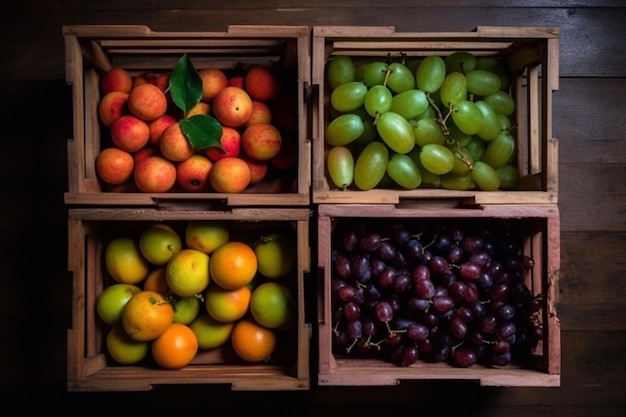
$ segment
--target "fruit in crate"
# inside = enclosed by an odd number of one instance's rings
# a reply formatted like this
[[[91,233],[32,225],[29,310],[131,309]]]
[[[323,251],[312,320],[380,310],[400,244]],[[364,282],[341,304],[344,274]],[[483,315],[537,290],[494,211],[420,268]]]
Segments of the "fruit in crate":
[[[475,189],[485,191],[516,188],[518,176],[510,176],[506,182],[501,176],[510,171],[516,152],[510,117],[514,114],[515,101],[508,91],[509,81],[504,64],[496,58],[475,56],[468,52],[459,51],[445,57],[433,55],[424,58],[409,66],[404,61],[386,62],[380,60],[339,55],[331,57],[326,67],[327,91],[330,106],[325,131],[325,149],[332,157],[326,160],[330,186],[346,190],[368,190],[375,188],[415,189],[421,187],[437,187],[459,190]],[[485,149],[501,135],[509,138],[505,146],[494,146],[485,160],[482,154],[471,153],[469,147]],[[350,151],[354,164],[346,157],[332,151],[339,145]],[[382,181],[386,171],[391,181]],[[410,174],[408,179],[400,170]],[[498,170],[504,164],[507,168]],[[407,158],[414,163],[408,164]]]
[[[419,222],[391,220],[375,222],[338,225],[332,235],[331,305],[333,321],[333,351],[339,355],[372,355],[400,366],[409,366],[419,361],[427,363],[446,363],[456,367],[468,367],[478,364],[488,366],[523,365],[542,338],[541,310],[543,303],[542,295],[527,286],[525,279],[535,262],[522,252],[523,242],[521,232],[505,222],[494,219],[480,222],[449,219]]]
[[[140,362],[151,354],[156,364],[165,369],[179,369],[190,364],[198,350],[216,349],[230,341],[240,358],[248,362],[260,362],[268,359],[278,343],[275,332],[286,333],[296,323],[297,313],[292,274],[296,264],[296,240],[286,231],[252,232],[241,240],[232,240],[231,228],[227,222],[216,220],[194,220],[177,225],[160,222],[147,223],[130,235],[114,236],[105,247],[104,266],[111,277],[135,282],[135,284],[114,281],[97,296],[96,309],[98,319],[109,326],[118,328],[107,333],[107,352],[118,365],[128,365]],[[234,340],[230,338],[236,326],[244,321]],[[260,274],[259,264],[267,276]],[[256,246],[243,240],[262,244]],[[185,349],[176,346],[177,340]]]
[[[227,70],[210,67],[196,70],[185,54],[171,72],[160,73],[146,72],[134,76],[128,92],[117,79],[129,74],[126,70],[105,72],[102,76],[101,98],[98,108],[98,117],[110,137],[112,148],[126,151],[135,161],[130,167],[128,155],[102,150],[96,160],[98,178],[107,185],[121,185],[132,181],[140,192],[158,193],[171,191],[237,193],[245,191],[250,185],[262,182],[269,172],[276,171],[279,176],[296,165],[298,160],[298,140],[291,140],[283,147],[282,131],[295,135],[298,113],[294,109],[280,110],[280,103],[286,103],[280,79],[273,69],[255,65],[244,71],[238,69],[235,76],[229,77]],[[210,179],[209,174],[218,160],[231,157],[238,159],[219,165]],[[161,160],[151,160],[149,167],[140,163],[149,156],[159,156]],[[273,124],[273,114],[277,111],[277,123]],[[114,190],[127,190],[121,186]],[[172,183],[172,171],[175,177]]]

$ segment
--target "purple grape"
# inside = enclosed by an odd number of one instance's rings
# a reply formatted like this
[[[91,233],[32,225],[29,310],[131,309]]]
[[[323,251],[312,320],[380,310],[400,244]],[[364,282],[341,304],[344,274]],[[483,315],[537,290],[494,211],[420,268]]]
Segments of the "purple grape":
[[[473,366],[477,362],[477,358],[475,352],[468,348],[464,347],[460,347],[456,349],[455,348],[452,354],[452,360],[453,364],[457,366],[457,367],[466,368]]]
[[[430,333],[428,327],[420,323],[411,323],[407,328],[407,336],[410,340],[417,341],[423,341],[427,339]]]
[[[454,301],[451,297],[447,295],[437,296],[433,297],[433,303],[432,307],[438,312],[443,313],[451,310],[455,307]]]
[[[411,284],[412,284],[410,276],[407,272],[402,272],[397,275],[393,285],[393,289],[396,294],[401,294],[409,292],[411,289]]]
[[[345,302],[352,301],[354,298],[356,293],[356,289],[354,286],[350,285],[343,285],[342,287],[338,289],[337,293],[340,299]]]
[[[350,322],[359,320],[361,316],[361,310],[359,304],[358,304],[353,301],[349,301],[351,302],[347,302],[344,306],[343,313],[346,320]]]
[[[459,307],[455,310],[454,314],[465,322],[465,323],[470,324],[473,322],[475,317],[473,312],[470,308],[464,306],[460,307]]]
[[[355,320],[357,321],[348,321],[346,324],[346,332],[348,336],[352,339],[356,339],[361,338],[363,334],[362,331],[362,324],[360,320]]]
[[[456,303],[464,299],[467,292],[467,284],[462,281],[457,281],[448,286],[448,293]]]
[[[486,252],[481,250],[475,253],[474,253],[470,256],[469,261],[473,262],[480,266],[482,268],[486,266],[491,260],[491,255],[490,255]]]
[[[440,253],[444,253],[448,251],[452,245],[453,242],[451,240],[447,235],[443,234],[439,234],[435,237],[433,245]]]
[[[497,355],[501,355],[510,351],[511,346],[509,342],[504,340],[497,340],[491,345],[491,349],[493,353]]]
[[[351,267],[352,275],[355,279],[360,280],[368,274],[371,274],[369,256],[365,254],[357,254],[352,261]]]
[[[341,236],[341,246],[343,250],[349,252],[353,252],[357,250],[359,245],[359,236],[355,229],[350,229],[343,232]]]
[[[358,246],[360,250],[368,252],[374,252],[378,250],[382,244],[382,239],[379,234],[374,232],[370,232],[361,237],[360,241]]]
[[[414,344],[409,344],[404,346],[403,346],[400,359],[400,366],[405,367],[409,366],[417,362],[419,358],[419,352],[417,346]]]
[[[378,258],[371,258],[370,261],[370,265],[371,277],[376,277],[387,267],[387,263],[382,260]]]
[[[413,313],[422,312],[426,310],[430,304],[430,300],[428,299],[424,299],[417,297],[410,297],[408,301],[407,300],[407,305],[409,312]]]
[[[423,299],[429,299],[435,296],[436,287],[433,282],[429,279],[425,280],[421,280],[414,283],[414,292],[417,297]]]
[[[378,275],[377,280],[378,285],[382,288],[392,288],[396,279],[397,271],[394,267],[388,266]]]
[[[413,282],[416,282],[422,280],[430,280],[431,278],[430,271],[426,265],[420,264],[413,268],[411,277],[412,277]]]
[[[464,301],[468,303],[473,303],[477,301],[479,301],[480,294],[478,289],[474,282],[468,281],[470,282],[466,282],[467,291],[466,292],[464,297]]]
[[[513,319],[515,315],[515,309],[509,304],[502,304],[494,313],[496,317],[499,321],[509,321]]]
[[[467,323],[461,318],[457,316],[453,316],[447,321],[448,327],[448,331],[449,329],[451,335],[458,339],[466,339],[469,329]]]
[[[462,249],[458,246],[456,244],[452,244],[454,245],[451,245],[446,254],[446,258],[449,263],[452,264],[460,264],[463,259],[464,253]]]
[[[391,304],[385,300],[381,300],[376,303],[375,310],[375,314],[377,319],[381,322],[390,322],[393,318],[393,310]]]
[[[485,315],[480,319],[478,329],[484,334],[491,334],[496,331],[497,325],[497,321],[494,315]]]
[[[461,264],[459,268],[459,276],[464,279],[469,280],[477,280],[483,272],[482,267],[478,263],[471,261],[466,261]]]
[[[440,256],[435,255],[428,261],[427,265],[432,273],[443,275],[448,271],[449,265],[446,259]]]
[[[408,258],[413,260],[418,259],[423,255],[424,251],[423,247],[419,240],[415,238],[410,238],[404,246],[404,252]]]
[[[427,338],[427,339],[419,341],[417,343],[418,350],[420,354],[428,354],[432,352],[434,348],[434,346],[431,340]]]
[[[411,234],[409,230],[404,227],[400,226],[393,229],[391,233],[391,242],[398,247],[405,245],[411,238]]]
[[[511,356],[511,352],[506,352],[506,353],[499,355],[494,354],[490,355],[489,360],[490,364],[494,366],[506,366],[510,364],[511,362],[512,357]]]
[[[380,245],[376,251],[376,255],[379,259],[383,261],[388,262],[394,259],[396,255],[397,250],[396,249],[391,241],[386,240],[382,241]]]
[[[351,270],[351,262],[349,258],[343,254],[339,254],[336,258],[334,262],[334,268],[339,278],[346,279],[350,279],[352,271]]]
[[[506,322],[498,326],[498,327],[496,331],[497,334],[500,338],[505,340],[514,335],[515,335],[517,329],[516,328],[515,324],[512,322]]]
[[[379,327],[378,322],[369,317],[366,317],[361,320],[362,324],[362,331],[365,335],[372,336],[376,335],[379,331]]]
[[[476,253],[481,250],[483,245],[483,241],[480,237],[476,236],[466,236],[461,240],[459,244],[462,249],[467,253],[472,254]]]
[[[390,263],[397,268],[402,269],[403,269],[407,267],[409,263],[407,259],[404,254],[400,251],[396,251],[394,256]]]

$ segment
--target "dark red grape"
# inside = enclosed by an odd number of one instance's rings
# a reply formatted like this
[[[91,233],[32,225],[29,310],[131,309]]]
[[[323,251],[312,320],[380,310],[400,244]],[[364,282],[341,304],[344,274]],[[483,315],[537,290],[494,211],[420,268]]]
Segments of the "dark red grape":
[[[344,311],[343,309],[344,316],[347,321],[356,321],[360,319],[361,315],[361,310],[359,304],[358,304],[353,301],[351,301],[344,304]]]
[[[462,319],[465,323],[470,324],[473,322],[475,317],[473,312],[470,308],[463,306],[457,308],[454,312],[455,316],[457,316]]]
[[[507,339],[510,337],[515,335],[517,329],[516,328],[515,324],[512,322],[506,322],[500,325],[499,325],[496,331],[497,335],[502,339]]]
[[[455,244],[451,245],[446,254],[446,258],[449,263],[452,264],[458,264],[462,261],[464,256],[464,252],[460,247]]]
[[[371,277],[377,277],[380,273],[383,270],[387,267],[387,263],[382,260],[378,258],[371,258],[370,261],[370,265]]]
[[[416,343],[420,354],[427,354],[432,352],[434,348],[433,342],[429,339],[427,337],[427,339],[419,341]]]
[[[430,300],[428,299],[424,299],[417,297],[410,297],[408,301],[407,300],[407,305],[409,312],[413,313],[422,312],[426,310],[430,304]]]
[[[379,290],[377,286],[375,285],[367,285],[364,289],[364,296],[366,301],[377,301],[380,299],[381,295]]]
[[[454,301],[451,297],[447,295],[437,296],[433,297],[433,302],[432,306],[437,312],[443,313],[451,310],[455,307]]]
[[[462,339],[466,338],[469,330],[467,323],[461,318],[455,315],[450,318],[447,323],[448,325],[448,329],[451,335],[458,339]]]
[[[500,355],[506,353],[510,351],[511,346],[509,342],[504,340],[496,340],[491,346],[491,351],[497,355]]]
[[[430,353],[428,357],[431,362],[437,363],[446,362],[450,356],[451,350],[449,346],[445,345],[435,345]]]
[[[357,254],[352,261],[351,267],[352,275],[355,279],[360,280],[368,274],[371,274],[369,256],[365,254]]]
[[[352,229],[348,229],[342,233],[341,238],[341,246],[343,250],[349,252],[353,252],[358,249],[359,243],[360,238],[356,230]]]
[[[404,346],[403,346],[401,354],[400,366],[406,367],[411,365],[417,362],[419,358],[419,352],[417,346],[414,344],[409,344]]]
[[[466,368],[473,366],[477,362],[477,358],[475,352],[471,349],[464,347],[460,347],[456,349],[455,348],[452,354],[452,360],[453,364],[457,366],[457,367]]]
[[[480,294],[478,289],[474,282],[468,281],[466,284],[467,290],[464,297],[464,301],[467,303],[473,303],[477,301],[479,301]]]
[[[396,251],[393,258],[390,262],[391,264],[397,268],[402,269],[406,268],[407,267],[409,263],[403,252],[399,251]]]
[[[446,259],[441,256],[435,255],[428,261],[427,265],[431,272],[436,274],[443,275],[448,271],[449,265]]]
[[[413,268],[411,277],[412,277],[413,282],[416,282],[422,280],[430,280],[431,278],[430,271],[427,266],[423,264],[419,264]]]
[[[392,288],[397,274],[397,270],[392,266],[388,266],[378,275],[377,280],[378,285],[382,288]]]
[[[382,241],[380,245],[376,251],[376,256],[381,260],[388,262],[394,259],[396,255],[397,250],[396,249],[391,241],[386,240]]]
[[[460,241],[459,245],[466,253],[471,254],[476,253],[481,250],[483,245],[483,241],[480,237],[476,236],[466,236]]]
[[[508,297],[509,293],[509,287],[507,284],[503,283],[498,283],[500,284],[495,284],[491,287],[490,292],[490,296],[491,300],[504,300]]]
[[[513,319],[515,315],[515,309],[509,304],[502,304],[494,313],[496,317],[499,321],[509,321]]]
[[[424,279],[426,280],[421,280],[414,283],[414,292],[417,297],[423,299],[429,299],[435,296],[435,290],[436,288],[433,282],[429,279]]]
[[[456,302],[463,300],[467,292],[467,285],[462,281],[457,281],[448,286],[448,293],[452,298]]]
[[[376,335],[379,331],[379,327],[378,322],[374,320],[370,317],[366,317],[361,320],[362,324],[362,331],[365,335],[372,336]]]
[[[356,288],[354,286],[350,285],[345,285],[338,289],[337,293],[340,299],[345,302],[352,301],[354,298],[356,292]]]
[[[419,259],[423,255],[424,251],[423,247],[420,241],[415,238],[410,238],[404,246],[403,249],[408,259],[413,259],[411,260]]]
[[[409,274],[405,271],[406,272],[399,273],[396,277],[394,282],[393,289],[396,294],[401,294],[409,292],[411,289],[411,285],[412,283]]]
[[[480,250],[471,255],[469,258],[469,261],[473,262],[480,266],[481,268],[486,266],[487,265],[488,265],[491,260],[491,254],[490,256],[487,252]]]
[[[407,328],[407,334],[406,332],[408,338],[414,341],[422,341],[427,339],[429,335],[429,331],[428,327],[420,323],[411,323]]]
[[[373,252],[377,251],[380,247],[382,243],[382,239],[379,234],[374,232],[370,232],[362,237],[359,242],[359,249],[363,251],[369,252]]]
[[[334,268],[339,278],[341,278],[345,280],[351,278],[351,263],[352,263],[348,257],[340,253],[336,258],[334,262]]]
[[[375,310],[375,314],[377,319],[381,322],[390,322],[393,318],[393,310],[391,304],[385,300],[381,300],[376,303]]]
[[[481,266],[475,262],[471,261],[467,261],[462,263],[459,267],[459,271],[458,272],[460,277],[467,280],[477,280],[483,272],[483,270]]]
[[[480,319],[479,324],[479,330],[484,334],[491,334],[496,331],[497,325],[497,321],[494,315],[485,315]]]
[[[496,366],[505,366],[510,364],[512,359],[511,352],[506,352],[506,353],[499,355],[494,354],[490,355],[488,360],[491,365]]]

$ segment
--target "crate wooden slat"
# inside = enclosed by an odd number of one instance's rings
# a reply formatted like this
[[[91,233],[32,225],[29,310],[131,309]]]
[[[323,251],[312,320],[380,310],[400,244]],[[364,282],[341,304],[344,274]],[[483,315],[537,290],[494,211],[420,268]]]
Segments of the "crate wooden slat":
[[[469,198],[476,204],[507,204],[516,203],[553,204],[558,202],[558,141],[552,135],[552,93],[558,90],[560,30],[556,27],[498,27],[482,26],[471,32],[414,32],[406,33],[396,32],[393,27],[333,27],[315,26],[312,35],[312,81],[318,94],[312,102],[312,198],[314,203],[365,203],[397,201],[403,199],[441,198],[446,199],[454,198],[465,201]],[[326,85],[326,64],[333,55],[349,55],[355,62],[364,63],[378,58],[444,56],[457,51],[466,51],[478,56],[495,56],[503,59],[510,73],[510,92],[516,103],[514,118],[516,146],[516,166],[520,173],[520,182],[514,190],[483,191],[476,189],[469,192],[422,186],[412,190],[401,190],[397,188],[381,188],[372,193],[360,191],[353,185],[345,190],[336,187],[329,178],[325,164],[325,153],[329,148],[325,142],[324,131],[330,120],[329,89]]]
[[[311,328],[305,317],[305,282],[310,271],[309,225],[311,213],[305,208],[255,209],[236,209],[224,211],[176,210],[105,208],[70,208],[68,212],[68,268],[72,276],[72,323],[67,332],[67,391],[132,391],[149,390],[161,384],[229,384],[233,390],[306,390],[310,388],[310,368],[309,364]],[[228,344],[216,349],[200,351],[189,366],[178,370],[166,370],[148,363],[141,366],[123,366],[116,364],[107,356],[104,344],[107,327],[97,318],[95,307],[98,295],[111,282],[104,270],[103,255],[107,239],[121,231],[130,232],[152,222],[162,222],[181,227],[189,220],[222,220],[240,234],[256,231],[279,230],[283,228],[293,229],[297,236],[297,281],[294,285],[294,295],[297,300],[297,323],[289,338],[283,335],[269,363],[247,364],[237,358]]]
[[[155,207],[164,200],[193,199],[212,199],[233,206],[307,206],[310,202],[311,158],[309,131],[306,121],[308,90],[310,86],[310,28],[303,26],[257,26],[233,25],[225,32],[156,32],[147,27],[139,25],[72,25],[63,27],[65,46],[66,82],[72,86],[74,114],[73,137],[68,140],[68,191],[65,195],[65,202],[70,205],[106,205],[111,206],[138,205]],[[121,186],[110,187],[100,181],[95,172],[95,158],[108,140],[108,131],[100,125],[97,114],[97,107],[100,99],[99,80],[102,74],[113,67],[122,67],[134,76],[147,72],[164,73],[172,70],[181,56],[187,53],[195,68],[216,67],[230,74],[236,69],[250,67],[254,65],[277,66],[291,74],[286,82],[294,83],[288,87],[293,89],[294,115],[297,119],[296,132],[289,132],[297,142],[296,168],[290,171],[276,172],[271,178],[249,187],[243,194],[231,195],[211,192],[197,193],[185,193],[175,185],[170,192],[159,194],[142,193],[131,181]]]
[[[431,204],[416,204],[401,206],[386,204],[324,204],[318,206],[318,310],[319,350],[318,385],[395,385],[404,380],[428,380],[432,379],[471,380],[486,386],[540,386],[551,387],[560,385],[561,361],[560,324],[555,306],[560,264],[560,215],[557,205],[509,205],[503,204],[468,207],[464,208],[435,202]],[[532,367],[524,368],[519,365],[489,368],[479,365],[461,369],[447,364],[438,364],[421,361],[408,367],[400,367],[382,358],[363,358],[334,354],[332,342],[333,325],[331,303],[332,231],[342,224],[373,220],[394,222],[415,221],[470,220],[478,224],[481,220],[507,219],[523,234],[523,253],[533,257],[534,266],[525,278],[527,287],[535,294],[541,293],[545,298],[545,306],[542,311],[544,337],[533,354]]]

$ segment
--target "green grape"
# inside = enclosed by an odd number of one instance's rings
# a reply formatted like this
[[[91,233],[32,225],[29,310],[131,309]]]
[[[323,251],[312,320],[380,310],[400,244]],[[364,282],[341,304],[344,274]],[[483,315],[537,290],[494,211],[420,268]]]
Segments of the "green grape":
[[[499,177],[494,168],[482,161],[476,161],[474,165],[473,169],[471,173],[472,178],[478,187],[479,188],[484,191],[494,191],[500,189],[501,182]]]
[[[475,188],[476,186],[471,173],[460,175],[450,173],[440,176],[440,185],[441,187],[449,190],[464,191],[470,190]]]
[[[497,138],[503,131],[500,122],[499,116],[493,110],[489,104],[482,100],[474,102],[481,112],[483,117],[483,123],[481,129],[476,133],[480,138],[487,141],[491,141]]]
[[[486,56],[477,58],[476,65],[475,69],[480,69],[489,71],[496,74],[500,78],[501,82],[501,89],[506,90],[509,86],[510,81],[510,77],[506,67],[502,60],[494,57],[488,57]]]
[[[343,55],[338,55],[331,58],[327,67],[327,75],[330,88],[333,89],[341,85],[355,80],[355,68],[350,57]]]
[[[390,64],[388,68],[389,72],[387,79],[387,87],[395,93],[400,93],[416,87],[415,77],[408,67],[403,64],[398,62],[395,62]]]
[[[425,118],[417,121],[413,128],[415,141],[418,146],[423,147],[428,144],[433,144],[444,145],[446,142],[446,138],[439,123],[433,118]]]
[[[507,116],[511,116],[515,109],[515,102],[511,95],[503,91],[498,91],[483,98],[488,103],[496,113],[501,114]]]
[[[472,138],[472,135],[469,135],[461,131],[456,125],[452,119],[448,119],[447,122],[448,134],[446,140],[446,144],[457,144],[460,146],[466,146]]]
[[[425,110],[416,117],[417,120],[425,119],[426,118],[434,119],[438,116],[434,107],[429,105]]]
[[[369,64],[370,63],[363,63],[365,64],[360,64],[355,66],[354,79],[353,81],[360,81],[364,82],[363,76],[366,68]]]
[[[415,145],[415,137],[413,129],[407,120],[398,114],[390,111],[381,115],[376,122],[377,132],[390,149],[398,153],[408,153]]]
[[[369,190],[377,186],[386,174],[386,169],[389,157],[387,147],[381,142],[376,141],[369,144],[364,148],[357,158],[354,170],[354,184],[361,190]]]
[[[412,119],[417,117],[425,111],[430,106],[426,95],[423,91],[416,89],[409,89],[393,96],[391,106],[392,107],[388,110],[399,114],[406,119]],[[434,108],[433,110],[433,116],[434,114]]]
[[[500,127],[501,131],[504,132],[510,132],[512,127],[510,118],[509,117],[502,114],[497,114]]]
[[[422,59],[418,59],[420,58],[416,59],[410,59],[405,62],[405,64],[411,72],[412,74],[416,74],[417,69],[422,61]]]
[[[477,63],[477,58],[472,54],[468,52],[462,51],[457,51],[459,52],[454,52],[444,58],[447,73],[460,72],[466,74],[474,69]]]
[[[339,188],[345,189],[352,184],[354,177],[354,160],[352,152],[346,146],[334,146],[328,151],[327,158],[327,168],[332,181]]]
[[[510,161],[515,151],[515,139],[508,133],[501,133],[497,138],[488,144],[482,157],[482,161],[488,164],[494,169],[496,169],[504,165]]]
[[[400,186],[406,189],[414,189],[419,187],[422,181],[421,174],[418,167],[409,155],[395,153],[389,160],[387,164],[387,173],[393,180],[396,183]]]
[[[439,91],[441,101],[444,106],[448,108],[462,100],[466,100],[467,94],[466,78],[461,72],[452,72],[447,75],[444,80]]]
[[[519,173],[518,169],[514,166],[510,164],[506,164],[497,168],[496,171],[500,179],[502,189],[511,189],[516,187],[519,181]]]
[[[477,136],[472,136],[465,146],[465,147],[472,156],[472,159],[475,161],[481,160],[484,154],[485,150],[485,145],[484,141]]]
[[[413,150],[406,154],[408,156],[412,159],[418,168],[420,172],[421,179],[421,185],[436,185],[439,183],[440,175],[432,173],[425,168],[422,163],[419,156],[421,152],[421,148],[415,147]]]
[[[330,122],[325,131],[325,138],[327,143],[334,146],[345,145],[354,141],[362,135],[365,129],[363,121],[359,115],[351,113],[347,113],[337,117]]]
[[[443,57],[432,55],[426,57],[420,64],[416,72],[416,79],[417,87],[426,93],[432,93],[440,89],[446,75],[446,67]]]
[[[354,81],[352,82],[346,83],[339,86],[332,91],[330,98],[332,107],[337,110],[343,112],[351,111],[363,105],[368,90],[366,85],[358,81]]]
[[[374,85],[368,90],[364,100],[364,107],[370,116],[375,117],[379,114],[383,114],[390,110],[392,103],[392,93],[385,85]]]
[[[363,146],[379,138],[374,121],[375,119],[367,113],[364,106],[362,106],[351,112],[360,116],[363,122],[364,128],[363,132],[353,143]]]
[[[455,157],[454,165],[450,172],[452,174],[459,175],[463,175],[467,174],[471,171],[474,161],[472,156],[470,152],[466,148],[454,146],[449,148],[452,150]]]
[[[443,145],[433,144],[426,144],[421,150],[419,157],[423,167],[434,174],[443,175],[451,171],[454,166],[455,161],[455,157],[452,151]]]
[[[488,70],[475,69],[465,75],[467,82],[467,91],[478,96],[487,96],[500,90],[501,84],[500,78],[494,73],[487,71]]]
[[[461,100],[454,105],[454,110],[452,113],[452,118],[454,122],[461,131],[467,134],[472,135],[476,134],[482,127],[483,121],[483,117],[481,112],[474,102],[467,100]]]
[[[371,87],[375,85],[384,85],[385,79],[388,69],[388,64],[384,62],[380,61],[375,61],[366,65],[364,69],[363,76],[363,81],[367,87]]]

